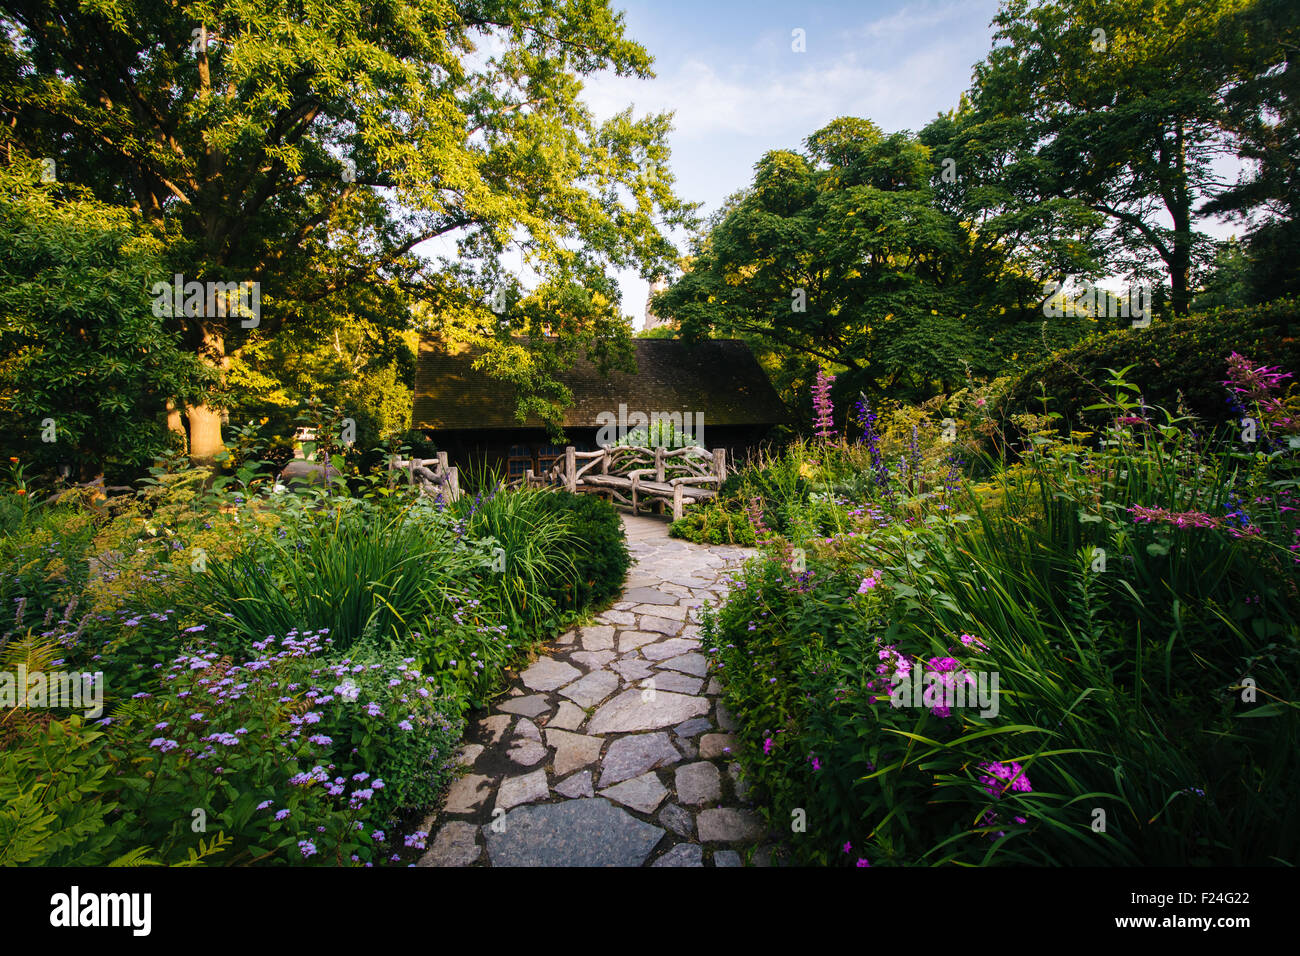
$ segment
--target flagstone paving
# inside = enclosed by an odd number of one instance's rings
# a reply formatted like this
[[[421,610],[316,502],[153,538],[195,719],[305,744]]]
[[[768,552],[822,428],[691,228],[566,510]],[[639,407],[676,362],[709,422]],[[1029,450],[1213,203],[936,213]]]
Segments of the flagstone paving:
[[[420,866],[738,866],[743,849],[764,839],[764,824],[744,798],[746,790],[732,757],[734,724],[720,701],[718,681],[709,679],[699,636],[699,610],[705,603],[716,604],[726,595],[728,574],[749,555],[748,549],[693,544],[668,538],[661,519],[623,516],[633,562],[620,600],[588,625],[560,636],[527,667],[488,713],[472,724],[458,761],[467,769],[424,828],[432,834]]]

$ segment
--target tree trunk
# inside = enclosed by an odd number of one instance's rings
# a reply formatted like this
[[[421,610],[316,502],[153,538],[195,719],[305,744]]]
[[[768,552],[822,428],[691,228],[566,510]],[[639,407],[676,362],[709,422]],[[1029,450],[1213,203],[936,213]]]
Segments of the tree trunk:
[[[1172,254],[1173,261],[1169,263],[1171,286],[1171,308],[1175,317],[1188,315],[1190,304],[1189,276],[1191,263],[1192,236],[1191,229],[1191,210],[1192,200],[1187,185],[1184,127],[1181,121],[1175,126],[1175,176],[1174,189],[1175,201],[1169,209],[1174,227]]]
[[[218,455],[225,450],[222,434],[222,411],[206,403],[196,406],[187,407],[186,412],[189,423],[189,453],[192,461],[210,465]],[[214,367],[223,376],[229,362],[224,349],[224,340],[221,328],[205,323],[202,327],[202,343],[199,350],[200,359]]]
[[[221,410],[205,405],[188,407],[186,412],[189,422],[190,444],[189,452],[192,460],[199,463],[210,464],[225,448],[221,432],[222,421]]]
[[[180,435],[183,440],[187,440],[187,433],[184,424],[181,411],[173,399],[168,398],[166,402],[166,426],[169,431]]]

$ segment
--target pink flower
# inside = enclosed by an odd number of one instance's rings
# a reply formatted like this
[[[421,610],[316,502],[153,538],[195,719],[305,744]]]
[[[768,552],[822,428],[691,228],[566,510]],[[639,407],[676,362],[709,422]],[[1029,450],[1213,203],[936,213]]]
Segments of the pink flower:
[[[833,407],[830,397],[830,387],[837,376],[828,376],[818,367],[816,381],[812,389],[814,405],[816,416],[814,431],[819,438],[826,439],[834,435],[833,414]]]
[[[774,741],[770,736],[764,740],[763,750],[764,754],[769,755],[774,745]]]
[[[856,867],[861,868],[866,867],[870,867],[869,861],[865,858],[859,858],[856,863]]]
[[[843,846],[843,852],[848,855],[851,852],[852,846],[850,842],[846,842]]]
[[[858,594],[863,594],[872,589],[881,582],[883,576],[880,570],[876,569],[869,575],[863,578],[858,589]]]

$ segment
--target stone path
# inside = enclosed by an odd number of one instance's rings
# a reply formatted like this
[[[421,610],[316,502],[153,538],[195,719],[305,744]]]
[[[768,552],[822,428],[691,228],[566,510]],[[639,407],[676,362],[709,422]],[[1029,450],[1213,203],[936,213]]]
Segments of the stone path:
[[[722,703],[698,641],[698,608],[725,595],[725,571],[738,565],[750,552],[742,548],[696,545],[668,538],[662,520],[623,516],[634,561],[620,601],[589,625],[562,635],[519,675],[507,695],[470,729],[459,759],[468,771],[452,784],[443,808],[425,824],[432,837],[420,866],[705,866],[739,866],[741,849],[764,837],[761,819],[747,807],[738,765],[730,758],[735,728]]]

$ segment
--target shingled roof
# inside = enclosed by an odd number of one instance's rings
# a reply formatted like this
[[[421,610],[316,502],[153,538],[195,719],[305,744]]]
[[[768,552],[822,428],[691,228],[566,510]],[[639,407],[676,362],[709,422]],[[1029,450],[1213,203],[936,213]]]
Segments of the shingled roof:
[[[629,412],[703,412],[706,425],[767,425],[791,421],[789,414],[747,345],[740,340],[709,340],[695,344],[669,339],[638,339],[633,342],[638,373],[614,371],[606,379],[585,357],[559,378],[573,392],[574,404],[564,413],[565,428],[597,427],[600,412],[617,412],[620,403],[626,404]],[[416,373],[413,415],[414,427],[443,430],[542,427],[541,421],[531,417],[521,425],[516,418],[516,388],[471,367],[478,353],[468,350],[452,355],[438,343],[422,341]]]

